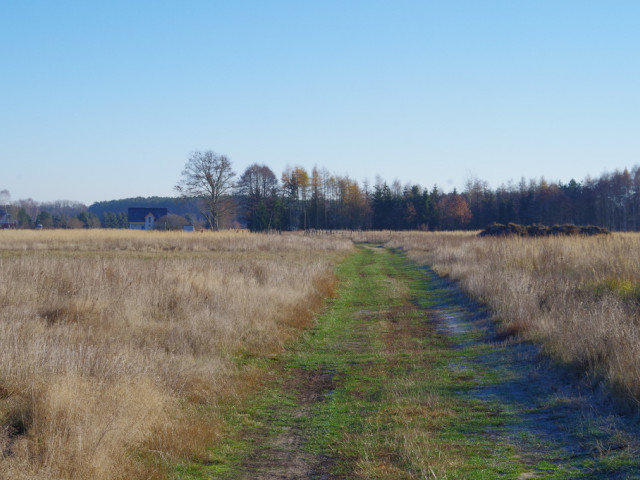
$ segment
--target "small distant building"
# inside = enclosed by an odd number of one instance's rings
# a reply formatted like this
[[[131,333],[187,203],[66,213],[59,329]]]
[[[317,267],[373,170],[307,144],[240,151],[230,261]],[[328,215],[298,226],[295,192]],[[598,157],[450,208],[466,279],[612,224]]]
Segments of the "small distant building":
[[[128,210],[128,217],[129,229],[148,230],[152,230],[155,226],[156,221],[160,218],[165,216],[169,213],[167,208],[158,208],[130,207]]]
[[[3,209],[0,209],[0,229],[6,229],[15,228],[17,227],[17,223],[16,221],[12,219],[11,214],[10,214]]]
[[[194,232],[195,230],[195,229],[194,225],[187,225],[183,226],[183,231],[188,232]]]

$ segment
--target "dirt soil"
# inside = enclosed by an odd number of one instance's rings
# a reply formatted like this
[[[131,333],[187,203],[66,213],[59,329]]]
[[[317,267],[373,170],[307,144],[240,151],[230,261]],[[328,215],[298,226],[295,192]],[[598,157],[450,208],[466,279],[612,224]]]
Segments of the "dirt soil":
[[[329,474],[332,463],[331,459],[314,455],[305,451],[304,447],[306,438],[298,421],[307,416],[313,404],[323,401],[335,387],[332,373],[319,371],[310,372],[296,368],[286,380],[285,390],[293,393],[296,400],[288,405],[282,405],[275,408],[286,411],[285,417],[291,419],[288,425],[276,425],[274,435],[274,425],[268,425],[261,429],[257,437],[253,438],[254,450],[252,456],[244,461],[241,467],[239,479],[246,480],[321,480],[336,479]],[[274,411],[272,417],[281,419],[283,411]]]

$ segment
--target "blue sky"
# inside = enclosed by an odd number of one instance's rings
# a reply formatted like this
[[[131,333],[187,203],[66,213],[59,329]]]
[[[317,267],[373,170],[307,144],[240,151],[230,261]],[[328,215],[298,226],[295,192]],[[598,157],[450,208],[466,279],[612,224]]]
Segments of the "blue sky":
[[[30,197],[39,201],[67,199],[86,203],[133,196],[170,195],[191,150],[212,150],[229,156],[238,174],[253,163],[267,164],[279,176],[287,166],[324,167],[331,172],[373,182],[377,174],[386,180],[460,190],[471,176],[486,180],[493,188],[520,177],[567,181],[640,164],[640,2],[615,0],[393,1],[362,0],[254,1],[176,0],[134,1],[0,0],[0,190],[9,189],[13,200]]]

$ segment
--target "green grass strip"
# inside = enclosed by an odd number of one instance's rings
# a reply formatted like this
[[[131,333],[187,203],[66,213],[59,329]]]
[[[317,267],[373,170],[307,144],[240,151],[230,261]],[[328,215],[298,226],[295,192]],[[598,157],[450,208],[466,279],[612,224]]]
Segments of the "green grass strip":
[[[407,479],[588,478],[595,472],[599,475],[625,463],[626,458],[577,459],[558,462],[534,462],[522,457],[507,431],[507,426],[518,422],[518,411],[471,394],[479,386],[507,381],[512,374],[507,364],[488,369],[489,363],[474,361],[492,353],[492,347],[472,340],[480,334],[472,328],[452,335],[444,335],[438,330],[434,312],[444,303],[452,304],[452,291],[444,288],[434,274],[409,262],[402,254],[374,246],[358,246],[357,252],[346,259],[337,269],[340,285],[337,296],[329,301],[326,312],[318,317],[315,325],[293,344],[276,364],[263,362],[265,371],[277,372],[268,388],[241,411],[229,409],[227,419],[231,428],[228,439],[215,449],[211,465],[181,465],[175,479],[226,479],[257,478],[249,469],[259,468],[266,479],[270,468],[283,470],[285,462],[308,461],[312,464],[306,478],[333,478],[394,480]],[[297,440],[291,449],[273,450],[288,436]],[[267,456],[278,457],[270,464]],[[534,437],[529,442],[543,441]]]

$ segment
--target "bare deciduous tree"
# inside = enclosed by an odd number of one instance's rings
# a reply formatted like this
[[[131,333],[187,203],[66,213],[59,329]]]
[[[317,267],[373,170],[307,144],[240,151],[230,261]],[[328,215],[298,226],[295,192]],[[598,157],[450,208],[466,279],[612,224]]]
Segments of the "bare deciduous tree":
[[[0,191],[0,206],[4,207],[8,206],[11,200],[11,196],[9,191],[5,189],[4,189]]]
[[[252,231],[262,231],[280,227],[276,210],[277,210],[278,181],[272,170],[268,167],[264,165],[253,164],[247,168],[240,178],[237,184],[237,193],[240,195],[243,215],[247,223],[247,227]]]
[[[188,199],[198,198],[201,202],[201,212],[205,217],[213,230],[219,230],[219,218],[229,208],[230,202],[225,201],[234,185],[232,180],[235,175],[232,169],[230,160],[225,156],[209,151],[195,151],[191,153],[182,173],[181,178],[175,189],[183,198]]]

